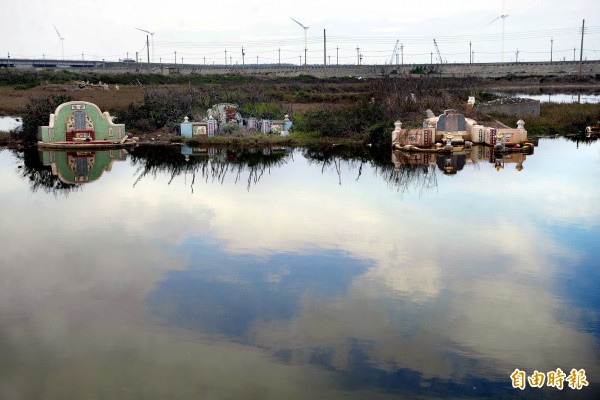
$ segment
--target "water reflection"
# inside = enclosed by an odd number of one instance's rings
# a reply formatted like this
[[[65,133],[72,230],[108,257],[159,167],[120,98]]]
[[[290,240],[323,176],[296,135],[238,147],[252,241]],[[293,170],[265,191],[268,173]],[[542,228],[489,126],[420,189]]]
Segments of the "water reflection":
[[[112,170],[114,162],[125,161],[128,157],[136,168],[133,181],[133,188],[146,178],[155,178],[159,174],[170,175],[169,184],[179,176],[188,181],[192,194],[197,180],[224,183],[228,177],[233,178],[235,184],[244,182],[247,190],[258,183],[265,174],[269,174],[276,168],[282,168],[289,162],[293,162],[294,152],[293,148],[236,149],[218,148],[166,147],[142,146],[130,151],[124,149],[108,150],[67,151],[57,150],[36,152],[30,149],[22,153],[14,153],[24,161],[20,175],[29,180],[33,191],[43,188],[48,191],[65,194],[81,188],[81,184],[97,181],[104,173]],[[500,154],[485,146],[473,146],[472,148],[447,154],[421,152],[417,153],[399,151],[339,148],[331,147],[323,149],[302,149],[301,154],[310,164],[318,167],[322,173],[334,171],[339,186],[343,184],[342,171],[352,171],[354,181],[359,181],[365,166],[370,168],[391,187],[400,192],[412,190],[419,192],[437,187],[437,174],[455,175],[469,165],[478,167],[482,164],[493,165],[498,172],[512,164],[517,171],[521,171],[528,154],[519,152]]]
[[[66,194],[80,189],[80,185],[98,180],[106,172],[110,172],[114,162],[125,161],[128,153],[125,149],[107,150],[40,150],[30,149],[13,153],[24,162],[19,167],[19,174],[30,182],[31,190],[35,192],[40,189],[57,194]]]
[[[0,132],[9,132],[14,130],[22,126],[22,120],[20,117],[0,116]]]
[[[564,103],[569,104],[573,103],[584,104],[586,103],[591,104],[596,104],[600,103],[600,95],[596,92],[567,93],[553,92],[546,89],[545,93],[541,91],[529,92],[494,92],[494,94],[504,97],[512,97],[527,98],[539,101],[543,103]]]
[[[267,155],[262,151],[227,151],[213,155],[198,150],[186,160],[180,149],[138,148],[108,174],[62,199],[41,191],[31,194],[29,181],[15,174],[16,155],[0,151],[0,177],[5,189],[0,195],[0,240],[6,248],[0,255],[0,342],[3,392],[14,398],[118,398],[125,399],[200,398],[443,398],[595,398],[600,392],[596,378],[600,372],[598,272],[600,221],[600,194],[597,189],[598,142],[577,149],[574,142],[544,139],[521,172],[509,167],[498,173],[488,158],[475,163],[466,152],[450,162],[457,174],[445,174],[446,158],[394,162],[396,155],[335,149],[305,150]],[[522,392],[511,388],[509,375],[514,369],[548,371],[559,367],[568,373],[571,368],[585,368],[591,386],[580,391],[530,388]],[[421,191],[432,175],[436,190]],[[250,191],[247,176],[260,176]],[[38,156],[36,165],[51,173]],[[204,178],[196,179],[190,190],[193,173]]]
[[[156,149],[155,147],[145,147],[137,148],[132,157],[133,164],[137,166],[135,185],[143,179],[149,176],[155,177],[157,173],[168,173],[171,177],[169,184],[177,176],[190,177],[190,186],[192,194],[194,190],[194,184],[197,178],[204,180],[223,183],[227,176],[235,176],[235,184],[242,179],[242,175],[247,173],[246,183],[248,191],[252,184],[257,184],[265,172],[269,172],[271,168],[281,167],[286,161],[291,152],[291,148],[266,148],[258,150],[252,149],[200,148],[194,148],[182,145],[181,149],[173,147]]]
[[[493,148],[485,146],[473,146],[473,147],[445,154],[421,152],[410,152],[394,151],[392,158],[396,170],[400,170],[407,165],[416,166],[421,166],[423,174],[428,175],[435,172],[435,166],[437,166],[439,171],[447,175],[452,175],[456,174],[460,171],[468,164],[488,163],[493,164],[495,169],[499,171],[510,165],[514,165],[514,167],[518,172],[523,170],[523,164],[530,153],[521,152],[505,153],[496,152]]]

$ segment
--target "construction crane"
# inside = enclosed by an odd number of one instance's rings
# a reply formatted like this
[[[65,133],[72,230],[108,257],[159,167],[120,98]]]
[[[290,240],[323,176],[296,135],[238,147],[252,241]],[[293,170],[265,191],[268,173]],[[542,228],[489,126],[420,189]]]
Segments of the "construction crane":
[[[442,58],[439,48],[435,39],[433,39],[434,44],[437,54],[439,61],[440,64],[446,63],[445,62]]]
[[[390,65],[392,65],[394,64],[394,60],[395,56],[397,59],[398,52],[398,48],[399,40],[397,40],[394,47],[390,61]],[[396,63],[397,65],[397,62]]]

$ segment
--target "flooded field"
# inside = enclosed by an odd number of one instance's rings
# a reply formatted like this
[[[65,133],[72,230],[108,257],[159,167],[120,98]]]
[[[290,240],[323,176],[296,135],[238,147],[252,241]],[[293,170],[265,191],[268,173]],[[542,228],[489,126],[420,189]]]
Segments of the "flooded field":
[[[600,94],[596,93],[592,94],[588,93],[581,93],[577,94],[571,93],[546,93],[548,94],[532,93],[506,92],[494,92],[497,94],[502,96],[511,97],[527,98],[535,100],[538,100],[543,103],[560,103],[569,104],[573,103],[586,104],[596,104],[600,103]]]
[[[0,116],[0,132],[8,132],[22,126],[22,120],[20,117]]]
[[[462,398],[591,399],[600,397],[600,184],[600,140],[541,139],[533,154],[498,157],[483,146],[454,155],[352,153],[344,150],[315,151],[284,148],[251,151],[169,147],[89,152],[20,152],[0,149],[0,239],[4,247],[0,257],[0,398],[8,399],[396,399]]]

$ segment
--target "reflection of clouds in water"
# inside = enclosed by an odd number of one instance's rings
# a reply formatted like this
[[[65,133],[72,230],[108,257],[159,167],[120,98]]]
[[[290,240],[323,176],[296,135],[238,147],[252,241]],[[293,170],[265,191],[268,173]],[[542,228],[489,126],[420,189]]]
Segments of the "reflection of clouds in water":
[[[429,300],[433,296],[437,294],[442,286],[441,280],[441,272],[438,266],[429,263],[416,260],[402,265],[384,264],[370,269],[361,279],[375,287],[379,287],[383,286],[384,292],[386,287],[392,289],[392,293],[387,293],[405,296],[412,301],[419,303]]]
[[[0,257],[0,325],[6,327],[0,335],[0,346],[3,356],[3,398],[40,398],[51,399],[80,398],[86,392],[93,398],[97,396],[126,399],[205,398],[237,399],[249,393],[260,394],[260,398],[316,398],[327,391],[327,377],[325,372],[275,364],[260,351],[226,342],[203,342],[200,335],[160,326],[146,307],[146,296],[162,278],[164,271],[184,268],[185,262],[173,254],[165,243],[169,238],[151,230],[126,230],[119,222],[128,213],[107,216],[103,221],[111,230],[97,225],[100,235],[78,211],[71,214],[65,212],[61,224],[56,224],[58,215],[46,215],[34,222],[40,229],[18,222],[19,216],[10,219],[10,229],[4,230],[0,236],[6,246]],[[148,227],[160,227],[159,221],[146,221]]]
[[[192,397],[187,391],[194,387],[220,398],[236,398],[241,392],[270,390],[264,397],[315,397],[328,384],[297,365],[313,364],[319,349],[321,362],[343,371],[352,365],[352,355],[358,345],[366,356],[364,363],[389,372],[406,367],[427,376],[459,380],[472,374],[506,380],[506,369],[551,369],[565,365],[597,371],[591,358],[598,345],[566,317],[564,300],[552,294],[558,270],[576,264],[581,256],[520,217],[528,212],[534,217],[544,212],[532,206],[533,192],[521,204],[523,211],[482,223],[448,213],[442,221],[426,202],[401,201],[381,193],[383,200],[368,199],[362,187],[329,188],[314,195],[307,190],[291,196],[287,187],[272,187],[242,197],[228,185],[189,200],[187,187],[165,190],[166,181],[159,177],[158,182],[141,182],[132,193],[124,187],[115,187],[113,195],[122,200],[119,207],[104,206],[100,181],[63,201],[36,195],[34,201],[48,212],[37,220],[29,219],[30,199],[11,215],[0,215],[5,230],[0,236],[9,251],[0,254],[0,308],[2,325],[12,327],[0,339],[8,363],[32,373],[12,380],[20,392],[35,381],[49,393],[48,398],[66,397],[57,382],[77,376],[81,387],[98,391],[108,380],[137,391],[112,393],[112,397],[159,398],[168,394]],[[281,253],[308,255],[332,249],[347,257],[366,261],[368,268],[347,276],[342,292],[314,291],[315,280],[307,277],[293,296],[301,296],[292,318],[261,318],[260,303],[245,328],[246,339],[273,354],[288,354],[289,367],[274,366],[260,351],[226,343],[199,343],[205,332],[200,324],[191,332],[169,327],[157,328],[156,317],[146,309],[147,294],[152,293],[167,271],[180,270],[184,279],[192,260],[197,263],[207,286],[216,281],[229,285],[230,300],[244,287],[265,283],[277,289],[284,300],[291,300],[285,283],[301,265],[281,264],[250,276],[226,263],[210,263],[209,255],[190,256],[191,249],[178,246],[187,259],[175,256],[171,248],[194,236],[206,241],[206,235],[224,246],[227,255],[250,255],[266,261]],[[79,251],[77,243],[94,243],[97,247]],[[52,371],[35,368],[46,363],[56,364]],[[374,184],[363,171],[367,187]],[[210,298],[218,306],[223,297]],[[35,244],[35,253],[16,249],[29,249]]]
[[[342,369],[349,350],[348,337],[370,341],[369,360],[384,369],[399,365],[423,372],[427,376],[467,376],[483,370],[496,379],[516,362],[533,369],[551,366],[552,362],[577,363],[589,362],[587,355],[594,346],[593,338],[557,318],[564,310],[565,304],[551,295],[553,282],[563,265],[574,265],[581,258],[578,253],[558,243],[547,233],[516,216],[499,217],[496,222],[466,221],[461,217],[446,216],[441,224],[447,232],[443,235],[434,235],[428,229],[438,225],[426,205],[404,204],[395,209],[354,211],[353,200],[341,202],[323,196],[313,208],[305,205],[313,199],[297,196],[285,205],[276,202],[268,203],[265,209],[278,217],[257,240],[231,226],[233,220],[250,231],[259,230],[265,215],[247,215],[242,212],[215,212],[214,232],[224,240],[229,251],[263,254],[276,251],[307,252],[311,246],[340,248],[354,257],[372,260],[372,265],[367,272],[354,278],[351,291],[341,300],[321,299],[317,306],[310,301],[301,309],[301,315],[290,324],[280,321],[256,322],[252,330],[258,346],[270,348],[292,348],[296,357],[299,349],[327,347],[332,349],[336,367]],[[381,308],[381,303],[399,296],[412,302],[403,304],[412,321],[408,327],[395,321],[397,310]],[[475,356],[482,364],[455,366],[443,354],[454,351],[459,354]],[[442,306],[440,296],[445,289],[452,293]],[[213,202],[229,209],[227,200],[221,198]],[[299,211],[289,215],[283,211],[289,207]],[[522,291],[529,291],[535,300],[523,295]],[[423,315],[414,312],[424,306]],[[439,332],[433,327],[447,327]]]
[[[503,185],[503,193],[510,193],[511,198],[510,204],[514,206],[519,204],[519,208],[510,208],[511,212],[524,218],[542,220],[552,216],[553,223],[558,225],[573,224],[589,228],[600,218],[600,191],[589,189],[595,184],[577,182],[575,177],[568,180],[559,180],[555,177],[547,177],[534,180],[525,185],[508,182]],[[490,185],[483,185],[476,188],[469,187],[468,192],[474,195],[490,198],[497,196],[499,202],[504,201],[504,196],[498,193],[497,187]]]
[[[336,350],[334,357],[344,358],[348,350],[348,336],[372,341],[370,362],[386,360],[421,371],[427,375],[447,377],[452,368],[440,358],[446,350],[458,347],[466,354],[475,354],[486,360],[486,369],[494,376],[501,375],[511,360],[518,360],[532,368],[542,368],[534,363],[548,365],[549,360],[583,361],[593,344],[591,336],[578,332],[566,323],[557,319],[565,305],[555,298],[552,306],[544,302],[554,299],[549,293],[561,262],[572,266],[581,256],[556,242],[551,236],[520,217],[525,211],[510,213],[496,221],[470,221],[458,216],[446,215],[443,220],[434,217],[427,204],[403,203],[395,206],[366,208],[363,203],[348,196],[342,201],[335,195],[312,196],[301,193],[283,202],[261,198],[264,208],[247,199],[251,215],[227,198],[211,192],[211,203],[222,209],[216,212],[212,224],[213,232],[226,243],[227,250],[234,253],[269,254],[276,251],[308,253],[311,247],[340,249],[355,257],[373,261],[367,273],[354,278],[353,287],[358,288],[338,303],[326,299],[316,307],[302,308],[300,317],[291,324],[276,321],[256,323],[253,329],[260,346],[271,347],[330,347]],[[442,315],[437,309],[428,309],[424,316],[437,314],[436,326],[447,324],[448,330],[432,332],[420,315],[416,314],[410,332],[418,331],[419,335],[408,333],[388,320],[394,316],[394,310],[382,311],[380,301],[397,295],[414,302],[413,309],[434,302],[443,290],[460,293],[451,296]],[[525,285],[521,288],[537,294],[537,302],[512,291],[520,278],[542,287],[533,289]],[[442,226],[446,235],[429,232],[435,226]],[[553,345],[560,336],[563,350],[557,352]],[[520,321],[533,320],[531,333]],[[534,217],[540,211],[522,204]],[[506,318],[512,315],[518,323],[511,326]],[[465,375],[476,372],[472,368],[461,371]],[[478,190],[489,190],[490,185],[479,185]],[[541,339],[531,346],[533,336]],[[359,296],[361,301],[353,301],[352,296]],[[496,283],[487,288],[491,278]],[[522,335],[525,339],[519,342],[517,335]],[[483,271],[479,274],[475,262]],[[454,315],[457,320],[446,320]],[[503,334],[503,340],[494,338]]]
[[[516,278],[512,281],[506,278],[499,282],[493,279],[473,281],[462,295],[457,295],[450,300],[454,318],[447,323],[448,334],[458,344],[474,350],[482,356],[487,357],[500,367],[500,372],[517,366],[531,371],[535,369],[552,370],[559,366],[585,368],[589,373],[596,374],[598,370],[594,354],[597,344],[593,336],[588,333],[579,331],[567,321],[557,321],[558,317],[565,312],[563,303],[547,290],[538,290],[522,283]]]
[[[359,259],[372,260],[371,279],[376,278],[397,290],[414,294],[419,300],[438,291],[439,274],[434,264],[428,262],[432,257],[426,253],[421,254],[418,260],[414,260],[410,250],[419,242],[427,239],[427,234],[422,228],[433,220],[422,208],[409,206],[401,207],[405,214],[416,214],[417,224],[399,217],[394,210],[367,208],[357,199],[348,199],[341,202],[334,196],[302,194],[287,198],[288,202],[282,203],[276,194],[268,198],[245,199],[245,207],[238,207],[235,199],[212,191],[209,203],[214,204],[217,209],[211,222],[212,232],[225,243],[226,250],[231,253],[261,255],[276,253],[311,253],[315,248],[339,249]]]

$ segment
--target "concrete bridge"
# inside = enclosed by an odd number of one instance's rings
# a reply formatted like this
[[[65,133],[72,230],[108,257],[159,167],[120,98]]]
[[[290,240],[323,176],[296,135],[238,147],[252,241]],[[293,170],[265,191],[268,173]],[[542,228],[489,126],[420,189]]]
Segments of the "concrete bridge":
[[[461,64],[422,64],[400,65],[309,65],[305,66],[268,64],[258,65],[207,65],[122,62],[51,60],[11,59],[0,59],[0,68],[14,68],[19,70],[62,69],[74,71],[86,71],[102,73],[123,73],[130,72],[160,74],[189,74],[212,75],[235,74],[250,76],[275,77],[292,77],[302,75],[308,75],[321,78],[336,77],[346,77],[369,78],[385,76],[402,76],[427,74],[444,77],[477,77],[494,78],[510,76],[549,76],[579,75],[580,64],[578,61],[535,62],[485,63]],[[600,60],[595,61],[582,61],[581,70],[583,76],[600,75]]]

